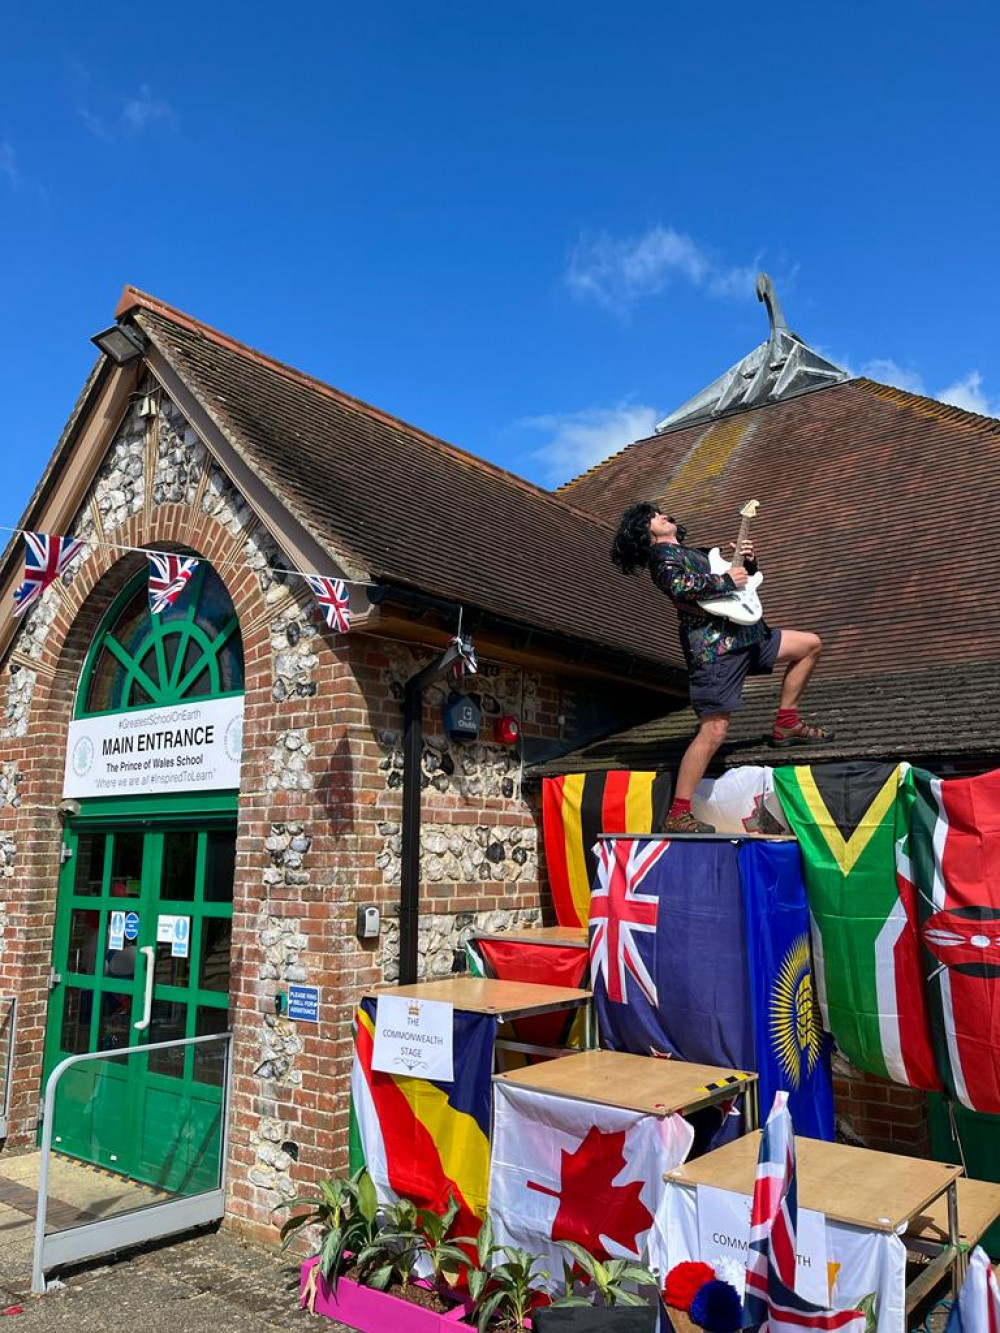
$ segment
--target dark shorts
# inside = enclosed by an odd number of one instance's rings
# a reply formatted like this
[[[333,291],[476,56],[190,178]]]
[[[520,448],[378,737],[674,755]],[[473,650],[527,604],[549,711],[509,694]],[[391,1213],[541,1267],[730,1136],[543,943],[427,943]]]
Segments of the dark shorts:
[[[699,717],[738,710],[742,705],[743,683],[748,675],[766,675],[772,672],[780,649],[781,630],[770,629],[766,638],[745,648],[735,649],[713,661],[696,666],[689,673],[690,704]]]

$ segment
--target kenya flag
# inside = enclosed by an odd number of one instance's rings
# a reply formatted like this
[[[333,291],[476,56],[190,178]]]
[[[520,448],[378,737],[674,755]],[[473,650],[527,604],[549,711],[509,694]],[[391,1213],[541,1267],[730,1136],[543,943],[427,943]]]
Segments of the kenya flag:
[[[813,959],[818,999],[825,1024],[843,1053],[859,1069],[926,1090],[940,1090],[928,1027],[915,918],[897,888],[894,845],[897,793],[905,767],[861,762],[774,769],[775,784],[785,812],[800,845],[812,924]]]
[[[1000,770],[968,779],[942,780],[915,768],[906,775],[897,812],[899,892],[912,898],[919,924],[931,1033],[937,1065],[948,1093],[973,1111],[1000,1115]]]

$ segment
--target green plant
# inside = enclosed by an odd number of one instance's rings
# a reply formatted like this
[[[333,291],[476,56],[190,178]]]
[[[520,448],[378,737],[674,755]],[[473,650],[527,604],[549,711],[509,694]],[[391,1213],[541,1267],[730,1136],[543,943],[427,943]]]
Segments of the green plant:
[[[356,1257],[358,1280],[378,1290],[386,1290],[397,1281],[405,1292],[411,1273],[420,1255],[426,1249],[425,1238],[419,1226],[419,1213],[415,1205],[407,1199],[400,1199],[394,1204],[382,1208],[381,1230]]]
[[[319,1185],[320,1197],[298,1196],[280,1207],[292,1209],[304,1207],[309,1210],[289,1217],[281,1227],[282,1249],[287,1248],[299,1231],[308,1226],[317,1226],[321,1232],[317,1252],[318,1261],[315,1270],[336,1289],[337,1282],[353,1259],[372,1246],[378,1233],[378,1203],[374,1184],[366,1169],[362,1168],[348,1178],[321,1181]]]
[[[560,1245],[574,1258],[576,1270],[582,1270],[588,1284],[596,1289],[604,1306],[611,1307],[617,1305],[639,1306],[647,1304],[646,1298],[622,1287],[625,1282],[656,1288],[659,1284],[656,1276],[645,1266],[630,1260],[618,1258],[601,1261],[576,1242],[564,1241]],[[578,1275],[572,1264],[564,1263],[567,1295],[554,1303],[562,1305],[581,1305],[592,1303],[584,1297],[573,1295],[573,1285]]]
[[[417,1222],[423,1240],[422,1251],[430,1263],[436,1284],[454,1287],[458,1282],[462,1268],[468,1263],[467,1257],[455,1242],[449,1239],[449,1234],[459,1211],[459,1203],[450,1192],[448,1206],[443,1214],[439,1215],[428,1209],[417,1210]]]
[[[517,1247],[495,1244],[491,1222],[486,1218],[477,1238],[462,1237],[455,1244],[475,1245],[477,1262],[470,1266],[468,1277],[469,1292],[473,1302],[472,1317],[480,1333],[484,1333],[492,1320],[502,1329],[522,1330],[537,1294],[531,1282],[544,1283],[551,1278],[547,1270],[534,1267],[540,1259]],[[493,1258],[498,1255],[503,1256],[498,1262]]]

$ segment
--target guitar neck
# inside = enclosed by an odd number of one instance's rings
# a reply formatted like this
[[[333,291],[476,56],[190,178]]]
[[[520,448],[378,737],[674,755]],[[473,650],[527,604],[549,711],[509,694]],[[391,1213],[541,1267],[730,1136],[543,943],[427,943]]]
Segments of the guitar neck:
[[[743,568],[745,561],[743,550],[743,544],[747,539],[749,531],[750,521],[750,517],[743,517],[741,523],[738,536],[736,543],[736,550],[731,563],[733,568]]]

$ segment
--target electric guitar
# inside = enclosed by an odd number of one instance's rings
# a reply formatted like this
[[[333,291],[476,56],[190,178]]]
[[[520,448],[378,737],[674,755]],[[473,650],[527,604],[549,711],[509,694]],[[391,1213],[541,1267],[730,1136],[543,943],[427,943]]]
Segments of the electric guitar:
[[[699,602],[700,607],[712,615],[726,618],[737,624],[750,625],[757,623],[763,616],[763,609],[757,590],[763,580],[763,575],[759,571],[749,577],[745,586],[727,595],[712,598]],[[756,516],[759,506],[758,500],[750,500],[740,511],[741,521],[734,558],[731,563],[725,560],[718,547],[711,549],[708,556],[711,573],[719,575],[744,566],[743,544],[748,535],[750,520]]]

